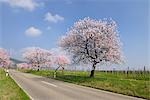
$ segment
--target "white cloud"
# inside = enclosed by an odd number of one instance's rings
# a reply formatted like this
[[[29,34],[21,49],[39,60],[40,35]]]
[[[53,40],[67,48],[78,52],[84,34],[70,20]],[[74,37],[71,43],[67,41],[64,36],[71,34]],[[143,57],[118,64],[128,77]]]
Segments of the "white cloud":
[[[39,6],[40,4],[36,2],[34,1],[36,0],[0,0],[0,2],[6,3],[10,5],[12,7],[22,8],[28,10],[28,11],[32,11],[36,9],[35,8]]]
[[[43,19],[49,22],[52,22],[57,23],[59,21],[63,21],[64,19],[65,18],[57,14],[53,15],[49,12],[45,15],[45,19]]]
[[[42,31],[34,27],[29,27],[31,28],[28,28],[25,32],[26,35],[32,37],[36,37],[41,35],[42,33]]]

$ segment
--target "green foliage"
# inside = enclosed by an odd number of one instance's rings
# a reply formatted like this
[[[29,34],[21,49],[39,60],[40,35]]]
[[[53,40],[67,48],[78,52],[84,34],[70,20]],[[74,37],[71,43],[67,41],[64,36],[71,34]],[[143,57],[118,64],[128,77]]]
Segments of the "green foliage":
[[[8,76],[7,78],[5,75],[5,73],[3,69],[0,69],[0,100],[30,100],[30,98],[23,92],[21,88],[17,86],[17,84],[11,79],[12,78]]]
[[[128,72],[128,75],[126,72],[120,71],[113,72],[109,71],[109,72],[96,71],[95,73],[95,77],[93,78],[88,77],[90,73],[91,72],[77,71],[64,71],[63,75],[62,72],[63,71],[59,71],[58,70],[56,79],[67,82],[70,82],[76,84],[90,87],[100,89],[114,92],[123,94],[128,95],[144,98],[150,99],[150,82],[149,78],[150,74],[149,72],[141,72],[143,73],[137,72]],[[53,78],[53,76],[54,70],[48,70],[50,71],[44,70],[38,71],[32,70],[28,70],[24,72],[26,72],[47,77]]]

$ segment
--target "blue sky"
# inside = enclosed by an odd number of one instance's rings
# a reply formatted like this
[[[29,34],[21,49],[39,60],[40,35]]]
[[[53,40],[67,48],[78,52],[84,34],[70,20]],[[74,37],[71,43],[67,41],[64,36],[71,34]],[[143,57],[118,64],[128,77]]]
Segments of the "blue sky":
[[[149,44],[150,44],[149,38],[150,30],[149,32],[150,27],[149,23],[150,23],[149,17],[150,7],[150,2],[147,0],[19,0],[0,0],[0,46],[9,50],[13,52],[13,56],[16,58],[20,58],[20,50],[23,48],[33,46],[38,46],[46,49],[57,48],[57,43],[60,37],[65,34],[65,33],[73,24],[75,22],[86,17],[90,17],[95,19],[112,18],[117,22],[121,40],[123,43],[123,51],[126,58],[126,64],[123,66],[130,66],[135,69],[142,68],[145,66],[150,66],[150,60],[148,60],[148,56],[150,59],[150,54],[148,50],[150,50]]]

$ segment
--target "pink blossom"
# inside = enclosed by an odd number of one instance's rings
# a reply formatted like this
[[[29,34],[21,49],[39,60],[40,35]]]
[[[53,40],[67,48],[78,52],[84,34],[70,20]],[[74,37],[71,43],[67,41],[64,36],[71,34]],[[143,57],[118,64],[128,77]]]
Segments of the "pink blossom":
[[[29,69],[30,67],[30,65],[26,63],[19,63],[21,64],[17,64],[17,68],[25,69]]]
[[[65,36],[64,35],[60,41],[60,45],[63,49],[67,51],[73,55],[73,61],[81,63],[89,64],[90,62],[93,66],[93,70],[95,70],[96,65],[99,64],[110,63],[114,63],[119,64],[123,62],[122,50],[121,49],[121,44],[118,31],[116,22],[111,19],[110,20],[104,19],[106,20],[98,20],[87,18],[82,19],[84,20],[80,20],[74,24],[74,26],[67,32]]]
[[[64,55],[60,55],[56,57],[55,63],[62,66],[66,65],[70,63],[69,59]]]
[[[11,64],[10,57],[8,53],[5,49],[1,48],[0,49],[0,67],[7,67]]]
[[[40,66],[45,66],[45,65],[49,66],[46,64],[50,64],[51,60],[51,52],[48,50],[43,49],[38,47],[31,47],[24,49],[23,58],[27,60],[28,63],[34,65],[31,67],[35,67],[33,66],[38,67],[38,71]]]

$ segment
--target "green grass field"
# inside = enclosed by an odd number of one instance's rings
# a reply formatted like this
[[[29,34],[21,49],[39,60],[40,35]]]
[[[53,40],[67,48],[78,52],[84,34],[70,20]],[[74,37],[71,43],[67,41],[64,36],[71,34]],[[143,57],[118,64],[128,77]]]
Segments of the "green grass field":
[[[61,71],[59,71],[58,70],[56,79],[59,80],[76,84],[90,87],[99,89],[104,90],[110,91],[127,95],[144,98],[150,99],[150,81],[149,79],[150,73],[140,73],[142,74],[136,73],[128,73],[128,75],[122,72],[113,72],[115,73],[107,72],[99,72],[97,71],[94,78],[89,78],[89,72],[77,71],[64,71],[63,75]],[[53,75],[54,71],[50,70],[49,71],[45,70],[37,71],[31,70],[27,70],[24,72],[30,73],[41,76],[53,78]]]
[[[0,100],[30,100],[30,99],[24,92],[14,81],[15,80],[10,79],[12,78],[8,76],[7,78],[5,75],[5,73],[3,69],[0,69]]]

